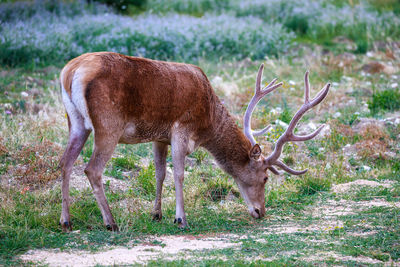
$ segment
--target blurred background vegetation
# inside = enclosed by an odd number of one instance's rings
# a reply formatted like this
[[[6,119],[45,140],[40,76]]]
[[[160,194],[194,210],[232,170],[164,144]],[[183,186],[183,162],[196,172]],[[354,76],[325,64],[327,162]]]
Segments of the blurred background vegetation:
[[[50,64],[61,65],[66,61],[85,52],[104,51],[113,51],[132,55],[165,60],[175,60],[196,63],[201,57],[210,60],[251,58],[262,59],[265,55],[277,56],[302,43],[316,43],[336,52],[350,51],[356,53],[366,53],[378,41],[389,41],[398,39],[400,35],[400,2],[393,0],[343,0],[339,1],[291,0],[254,1],[224,0],[123,0],[117,1],[103,0],[73,1],[37,0],[35,1],[2,1],[0,8],[0,64],[10,66],[41,66]]]
[[[137,244],[144,235],[171,235],[231,232],[244,236],[256,236],[257,241],[245,241],[232,237],[239,246],[237,250],[213,250],[214,255],[228,259],[227,265],[249,265],[249,259],[271,257],[277,258],[277,265],[363,265],[363,262],[332,259],[331,254],[309,262],[310,256],[327,252],[350,257],[366,257],[382,260],[381,264],[400,263],[400,214],[400,95],[399,91],[400,63],[400,0],[214,0],[110,0],[20,1],[0,0],[0,265],[23,265],[18,255],[35,248],[98,249],[108,246]],[[183,232],[172,224],[175,212],[175,195],[170,154],[167,159],[168,166],[163,198],[163,213],[165,220],[153,222],[150,215],[154,200],[155,184],[151,144],[119,145],[106,167],[103,178],[106,194],[121,230],[120,234],[114,235],[105,231],[99,209],[83,170],[93,151],[93,134],[89,139],[75,165],[71,185],[73,227],[77,232],[67,235],[62,233],[58,223],[61,206],[59,159],[68,140],[68,127],[60,95],[59,72],[68,61],[84,52],[112,51],[135,56],[197,64],[204,70],[217,94],[240,126],[242,116],[253,93],[255,76],[260,63],[265,63],[264,83],[276,77],[285,84],[260,102],[252,117],[254,129],[271,123],[274,128],[265,136],[257,139],[267,154],[282,133],[295,112],[303,102],[304,70],[309,69],[313,95],[328,81],[333,84],[326,100],[304,116],[298,127],[298,134],[309,133],[322,123],[328,125],[316,139],[285,146],[281,160],[295,169],[310,169],[304,176],[272,175],[266,186],[267,219],[255,221],[247,214],[246,207],[233,180],[218,167],[206,150],[199,149],[187,157],[185,172],[185,208],[191,228]],[[353,208],[347,216],[337,214],[327,218],[322,210],[333,211],[346,206]],[[302,225],[297,232],[283,234],[265,231],[277,226],[288,230],[293,225]],[[367,209],[375,198],[387,201],[387,207]],[[338,193],[334,187],[353,184],[346,192]],[[362,187],[366,180],[382,185],[375,187]],[[322,230],[338,222],[341,230]],[[314,229],[303,230],[313,224],[320,226]]]

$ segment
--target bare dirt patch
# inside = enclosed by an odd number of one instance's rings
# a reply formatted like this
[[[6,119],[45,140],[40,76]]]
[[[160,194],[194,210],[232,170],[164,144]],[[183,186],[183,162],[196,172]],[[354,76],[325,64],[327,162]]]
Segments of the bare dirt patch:
[[[215,238],[206,238],[200,239],[181,236],[166,236],[157,238],[157,243],[148,242],[131,248],[119,247],[104,251],[93,253],[82,251],[61,252],[58,250],[32,250],[21,256],[21,260],[28,261],[39,262],[53,266],[94,266],[98,264],[105,265],[117,265],[137,263],[144,263],[150,260],[162,257],[163,259],[176,257],[182,252],[187,251],[228,248],[236,246],[238,243],[233,243],[226,240]]]
[[[344,193],[349,191],[353,188],[359,188],[363,186],[376,187],[381,186],[385,188],[390,188],[394,182],[390,181],[385,181],[379,182],[367,180],[360,179],[352,182],[342,184],[334,185],[333,184],[332,191],[335,193]]]
[[[349,215],[353,215],[360,211],[364,210],[368,210],[369,208],[376,207],[385,207],[400,208],[400,202],[389,202],[385,200],[381,199],[375,199],[368,201],[360,201],[358,202],[347,200],[342,199],[338,201],[333,200],[329,200],[325,205],[321,205],[315,208],[309,210],[312,216],[316,218],[320,217],[324,219],[330,219],[335,218],[339,216]]]
[[[322,252],[315,254],[310,256],[310,255],[304,258],[303,260],[311,262],[318,261],[322,259],[332,258],[338,261],[351,261],[356,262],[360,264],[382,264],[383,262],[379,260],[370,258],[365,256],[357,256],[359,257],[347,256],[339,255],[333,252]]]
[[[214,234],[210,235],[188,236],[176,236],[148,237],[142,244],[125,247],[108,247],[103,251],[93,253],[86,251],[73,250],[66,252],[62,252],[58,249],[52,250],[32,250],[21,256],[22,261],[47,264],[51,266],[93,266],[97,264],[106,265],[118,265],[138,263],[143,264],[151,260],[162,259],[172,260],[177,259],[186,259],[192,257],[190,253],[226,248],[234,248],[239,249],[242,241],[249,238],[249,234]],[[356,214],[361,211],[374,207],[391,207],[400,208],[400,203],[387,201],[377,198],[369,201],[353,201],[344,199],[336,200],[328,200],[323,203],[319,202],[309,208],[305,213],[315,219],[307,225],[303,223],[294,221],[289,218],[278,225],[273,226],[263,229],[263,235],[270,235],[291,234],[311,232],[323,232],[328,234],[337,229],[343,229],[344,223],[339,216]],[[340,255],[331,251],[314,254],[301,259],[311,262],[317,262],[332,259],[339,262],[355,262],[359,264],[385,264],[382,261],[364,256],[353,257]],[[390,188],[394,182],[388,181],[379,181],[358,180],[348,183],[333,186],[333,191],[339,194],[354,191],[355,187],[361,187],[365,186]],[[78,166],[74,168],[71,186],[82,189],[90,186],[82,172],[84,167]],[[363,230],[354,229],[354,232],[346,232],[350,236],[371,236],[377,233],[374,229],[364,226]],[[123,189],[127,182],[108,177],[104,177],[105,181],[112,179],[111,185],[121,183],[116,187]],[[250,235],[258,242],[264,241],[259,235],[255,236]],[[312,242],[324,243],[324,240],[308,240]],[[275,258],[259,258],[265,262]]]

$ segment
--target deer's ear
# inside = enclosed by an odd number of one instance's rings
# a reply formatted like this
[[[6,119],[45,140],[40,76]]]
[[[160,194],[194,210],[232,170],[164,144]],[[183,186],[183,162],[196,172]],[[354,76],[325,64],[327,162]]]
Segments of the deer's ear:
[[[255,144],[250,151],[249,154],[250,159],[254,160],[258,160],[260,157],[262,152],[260,146],[257,144]]]

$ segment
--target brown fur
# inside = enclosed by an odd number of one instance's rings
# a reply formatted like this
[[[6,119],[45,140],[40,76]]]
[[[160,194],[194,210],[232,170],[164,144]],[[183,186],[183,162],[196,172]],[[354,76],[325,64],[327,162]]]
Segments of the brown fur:
[[[196,141],[201,145],[205,145],[216,157],[218,161],[222,163],[240,160],[242,164],[246,163],[251,145],[216,96],[207,78],[201,69],[194,65],[159,61],[122,55],[117,53],[102,52],[85,54],[70,61],[63,69],[63,85],[66,91],[71,95],[71,85],[75,71],[80,67],[87,69],[84,80],[85,95],[90,115],[95,131],[107,133],[110,129],[125,128],[130,121],[136,125],[135,136],[121,134],[120,143],[133,143],[153,141],[169,142],[171,128],[173,123],[178,122],[190,131]],[[232,174],[232,166],[227,166],[227,170]]]
[[[63,179],[62,189],[63,193],[62,212],[60,222],[64,230],[71,230],[69,210],[69,182],[72,165],[83,146],[91,130],[86,129],[89,117],[94,131],[94,151],[85,171],[92,186],[103,217],[104,222],[108,229],[118,230],[105,197],[101,179],[105,164],[111,156],[117,143],[129,143],[152,142],[156,166],[157,191],[153,214],[156,218],[161,219],[161,196],[162,186],[165,175],[167,144],[171,144],[171,151],[174,168],[174,176],[177,207],[176,218],[180,227],[187,226],[183,203],[183,185],[185,156],[199,146],[203,146],[211,152],[224,170],[233,176],[245,197],[251,215],[256,218],[260,218],[265,214],[264,193],[266,170],[262,162],[262,157],[249,158],[249,154],[252,147],[250,142],[237,125],[214,92],[208,79],[201,69],[194,65],[159,61],[134,57],[108,52],[85,54],[70,61],[63,69],[61,75],[61,83],[72,101],[67,103],[69,111],[74,117],[74,124],[69,119],[69,127],[74,129],[70,135],[68,145],[60,163]],[[81,90],[72,92],[73,78],[79,72],[79,82],[73,90]],[[86,105],[83,112],[82,104]],[[83,96],[83,100],[78,97]]]
[[[266,158],[261,154],[261,149],[252,136],[249,123],[252,111],[256,104],[255,99],[279,87],[281,83],[268,87],[261,93],[262,64],[257,75],[256,92],[245,115],[246,136],[238,127],[214,92],[209,81],[201,69],[194,65],[159,61],[134,57],[108,52],[85,54],[69,62],[62,71],[61,76],[63,86],[70,98],[63,93],[63,100],[68,112],[70,132],[69,141],[61,162],[63,182],[62,187],[63,202],[60,222],[64,230],[71,230],[69,207],[69,182],[72,166],[92,130],[94,130],[94,149],[90,160],[85,170],[103,216],[104,223],[109,230],[117,231],[118,229],[105,196],[101,175],[114,150],[117,143],[128,143],[153,142],[153,148],[157,181],[156,198],[153,213],[154,218],[161,219],[161,194],[166,172],[167,145],[171,144],[171,153],[174,170],[174,177],[176,200],[176,211],[175,220],[181,228],[187,226],[184,204],[183,188],[185,156],[201,145],[211,152],[222,168],[234,178],[249,209],[249,213],[255,218],[262,218],[265,214],[265,184],[268,178],[267,168],[278,174],[273,164],[293,174],[299,175],[306,171],[294,171],[278,160],[286,141],[303,141],[313,138],[322,128],[306,136],[298,137],[293,134],[294,127],[305,112],[323,100],[328,92],[329,84],[309,103],[308,71],[306,75],[305,102],[290,123],[289,127],[278,141],[273,153]]]

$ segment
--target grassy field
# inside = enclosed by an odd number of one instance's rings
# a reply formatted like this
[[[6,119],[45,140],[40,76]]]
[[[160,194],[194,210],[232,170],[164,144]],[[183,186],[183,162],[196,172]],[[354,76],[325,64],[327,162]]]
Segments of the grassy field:
[[[310,1],[231,1],[195,0],[175,1],[149,0],[141,6],[128,5],[120,13],[98,3],[83,6],[83,2],[70,1],[4,2],[0,4],[0,265],[56,265],[83,262],[87,265],[129,265],[172,266],[190,264],[201,266],[226,265],[248,266],[371,265],[400,265],[400,5],[398,1]],[[260,64],[265,63],[264,83],[277,76],[284,86],[260,102],[253,116],[253,128],[259,128],[268,123],[274,127],[266,136],[257,139],[265,151],[269,151],[303,101],[304,71],[309,70],[313,96],[328,81],[332,83],[332,89],[325,101],[305,116],[298,127],[298,132],[309,132],[322,123],[328,124],[326,128],[315,140],[285,146],[282,158],[285,163],[297,169],[310,169],[304,176],[271,175],[266,187],[266,217],[260,221],[252,219],[233,179],[216,167],[213,159],[206,150],[200,149],[191,154],[186,161],[184,196],[189,229],[179,230],[174,223],[175,201],[171,156],[167,158],[168,172],[163,195],[163,221],[152,221],[151,212],[155,195],[155,183],[151,144],[119,145],[104,172],[104,188],[120,230],[117,234],[106,231],[92,191],[83,170],[91,155],[93,140],[91,135],[74,167],[71,184],[71,214],[74,232],[63,234],[58,223],[61,210],[61,185],[58,161],[67,142],[68,128],[58,82],[59,72],[68,60],[85,52],[106,50],[158,59],[194,63],[204,70],[219,97],[241,126],[244,112],[252,95],[257,71]]]

